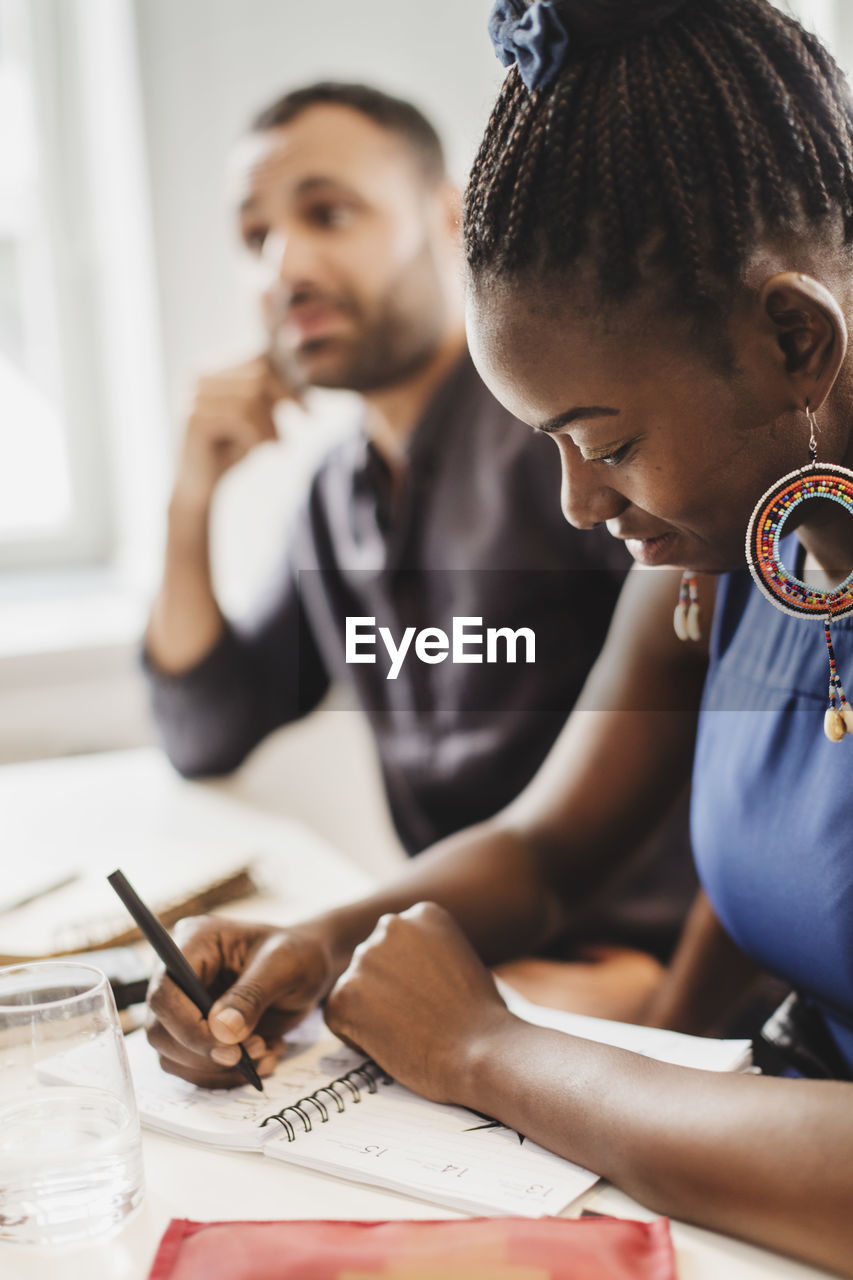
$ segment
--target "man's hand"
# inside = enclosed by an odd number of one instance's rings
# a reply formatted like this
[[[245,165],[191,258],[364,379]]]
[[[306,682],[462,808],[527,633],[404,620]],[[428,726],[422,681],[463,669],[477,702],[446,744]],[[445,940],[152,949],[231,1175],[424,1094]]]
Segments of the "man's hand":
[[[269,1075],[282,1051],[282,1035],[306,1016],[323,998],[334,980],[331,956],[320,931],[307,925],[286,928],[201,916],[180,921],[175,933],[177,943],[210,992],[218,997],[207,1020],[161,969],[153,977],[147,994],[151,1017],[147,1033],[165,1071],[207,1088],[227,1088],[245,1083],[245,1078],[234,1068],[243,1042],[261,1075]]]
[[[272,412],[277,402],[294,396],[266,354],[251,361],[201,378],[198,382],[189,415],[174,491],[173,502],[193,507],[206,506],[223,474],[260,443],[278,439]]]
[[[154,602],[146,634],[146,648],[150,662],[164,674],[179,675],[196,665],[215,645],[225,625],[212,585],[208,529],[211,499],[220,476],[260,442],[277,439],[273,415],[274,404],[292,394],[265,355],[245,364],[201,379],[197,387],[169,509],[169,525],[162,587]]]
[[[395,1079],[434,1101],[466,1103],[469,1091],[468,1080],[492,1036],[513,1021],[488,972],[451,916],[443,908],[431,903],[421,903],[398,915],[383,915],[371,935],[354,950],[350,966],[335,985],[325,1005],[325,1019],[333,1032],[377,1061]]]

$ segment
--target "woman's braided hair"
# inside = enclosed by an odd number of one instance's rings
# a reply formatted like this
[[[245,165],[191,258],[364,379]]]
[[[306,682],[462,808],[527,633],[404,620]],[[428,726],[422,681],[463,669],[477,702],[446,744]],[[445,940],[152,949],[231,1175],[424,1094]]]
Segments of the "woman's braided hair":
[[[761,232],[830,219],[853,241],[853,103],[841,72],[819,41],[765,0],[683,0],[682,4],[626,0],[554,0],[569,35],[569,48],[557,78],[545,88],[528,93],[515,67],[507,75],[468,181],[464,221],[467,260],[475,278],[552,272],[571,265],[590,245],[604,292],[622,296],[638,282],[641,254],[654,249],[655,262],[670,270],[682,300],[695,309],[722,300]]]

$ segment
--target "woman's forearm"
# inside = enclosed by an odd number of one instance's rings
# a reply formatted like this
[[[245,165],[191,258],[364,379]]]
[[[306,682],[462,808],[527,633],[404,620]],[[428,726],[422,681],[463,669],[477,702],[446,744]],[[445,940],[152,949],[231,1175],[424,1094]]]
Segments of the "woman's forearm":
[[[355,946],[370,934],[381,914],[400,912],[427,898],[444,906],[456,919],[482,959],[490,965],[538,949],[562,928],[566,918],[565,904],[550,886],[535,846],[522,832],[493,823],[485,823],[445,840],[413,861],[399,878],[375,894],[322,916],[322,925],[332,939],[337,971],[344,971]]]
[[[695,898],[675,953],[643,1019],[646,1024],[692,1034],[716,1034],[761,976],[762,970],[750,957],[746,956],[722,928],[704,891],[700,889]]]
[[[679,1068],[506,1018],[476,1047],[456,1085],[454,1100],[488,1113],[554,1151],[601,1174],[636,1199],[659,1212],[730,1234],[853,1277],[853,1088],[845,1083],[770,1079]]]

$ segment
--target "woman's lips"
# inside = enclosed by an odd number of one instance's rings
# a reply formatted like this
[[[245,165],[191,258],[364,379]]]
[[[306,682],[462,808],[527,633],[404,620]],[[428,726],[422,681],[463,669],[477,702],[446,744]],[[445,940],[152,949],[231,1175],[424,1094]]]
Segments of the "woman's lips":
[[[668,532],[655,537],[642,539],[630,538],[625,540],[627,549],[635,561],[645,566],[655,566],[672,563],[671,554],[677,535],[673,532]]]

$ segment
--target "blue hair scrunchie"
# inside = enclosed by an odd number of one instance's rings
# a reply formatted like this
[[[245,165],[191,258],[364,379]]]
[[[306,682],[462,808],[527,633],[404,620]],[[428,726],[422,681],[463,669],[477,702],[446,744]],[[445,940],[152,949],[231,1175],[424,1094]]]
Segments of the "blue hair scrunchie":
[[[550,0],[537,0],[529,7],[525,7],[522,0],[496,0],[488,24],[488,31],[496,54],[503,65],[508,67],[516,63],[521,78],[529,92],[544,87],[557,75],[569,44],[568,32]]]

